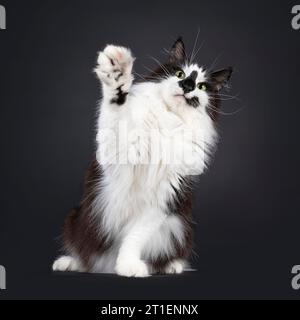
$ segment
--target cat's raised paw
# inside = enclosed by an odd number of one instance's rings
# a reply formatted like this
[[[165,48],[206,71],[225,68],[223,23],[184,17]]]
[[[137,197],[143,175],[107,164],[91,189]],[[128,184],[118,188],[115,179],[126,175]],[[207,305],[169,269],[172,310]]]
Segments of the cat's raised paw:
[[[118,260],[115,270],[118,275],[126,277],[146,277],[150,276],[146,263],[141,260],[136,259],[132,260],[128,259],[128,260],[123,259],[119,261]]]
[[[52,266],[53,271],[62,271],[60,272],[69,271],[78,271],[79,269],[78,264],[75,259],[69,256],[62,256],[55,261]]]
[[[114,89],[120,87],[125,91],[128,91],[132,83],[133,79],[132,72],[131,74],[134,61],[130,50],[124,47],[116,46],[112,45],[108,45],[103,51],[99,53],[98,60],[98,65],[95,70],[95,71],[100,79],[102,81],[106,84],[113,87]]]

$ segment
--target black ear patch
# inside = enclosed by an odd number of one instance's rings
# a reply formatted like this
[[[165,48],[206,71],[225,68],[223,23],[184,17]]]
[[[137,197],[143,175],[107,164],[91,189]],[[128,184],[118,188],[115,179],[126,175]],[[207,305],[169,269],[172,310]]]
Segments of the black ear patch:
[[[214,72],[210,74],[210,78],[211,84],[214,90],[218,92],[219,91],[224,87],[229,80],[232,74],[233,70],[233,68],[231,67],[227,67],[229,68],[219,70]]]
[[[182,63],[185,59],[186,55],[185,50],[185,46],[181,36],[175,42],[171,49],[169,53],[169,61],[171,64],[175,64]]]

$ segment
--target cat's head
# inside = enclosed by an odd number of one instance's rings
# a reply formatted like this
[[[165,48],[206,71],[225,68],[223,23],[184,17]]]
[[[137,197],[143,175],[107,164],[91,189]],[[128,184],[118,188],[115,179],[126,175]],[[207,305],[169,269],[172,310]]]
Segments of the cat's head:
[[[160,66],[150,77],[160,79],[162,86],[161,93],[166,104],[173,108],[183,107],[190,108],[198,108],[205,111],[216,121],[219,105],[219,100],[218,93],[228,82],[233,71],[231,67],[211,72],[207,71],[196,63],[191,63],[189,58],[186,56],[185,46],[181,37],[176,40],[169,53],[168,61]]]

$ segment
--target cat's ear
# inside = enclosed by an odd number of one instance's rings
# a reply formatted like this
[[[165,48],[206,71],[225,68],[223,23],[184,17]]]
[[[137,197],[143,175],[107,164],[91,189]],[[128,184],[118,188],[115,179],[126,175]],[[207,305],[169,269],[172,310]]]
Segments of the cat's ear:
[[[169,62],[173,64],[180,63],[182,63],[185,59],[186,55],[185,50],[185,46],[181,36],[175,42],[172,47],[169,53]]]
[[[227,67],[229,68],[222,69],[211,73],[210,76],[211,82],[213,87],[216,91],[220,91],[226,84],[229,80],[232,74],[233,70],[233,68],[231,67]]]

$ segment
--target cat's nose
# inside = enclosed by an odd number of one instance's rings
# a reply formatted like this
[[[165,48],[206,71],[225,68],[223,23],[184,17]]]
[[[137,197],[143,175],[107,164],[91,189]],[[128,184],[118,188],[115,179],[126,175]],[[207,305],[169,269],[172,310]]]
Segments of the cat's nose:
[[[195,82],[194,80],[190,78],[187,78],[179,82],[179,86],[183,89],[184,93],[188,93],[194,90],[196,85],[195,86]]]
[[[179,82],[179,86],[183,89],[184,93],[186,93],[190,92],[194,90],[196,86],[196,81],[198,73],[197,71],[193,71],[188,77],[184,79]]]

